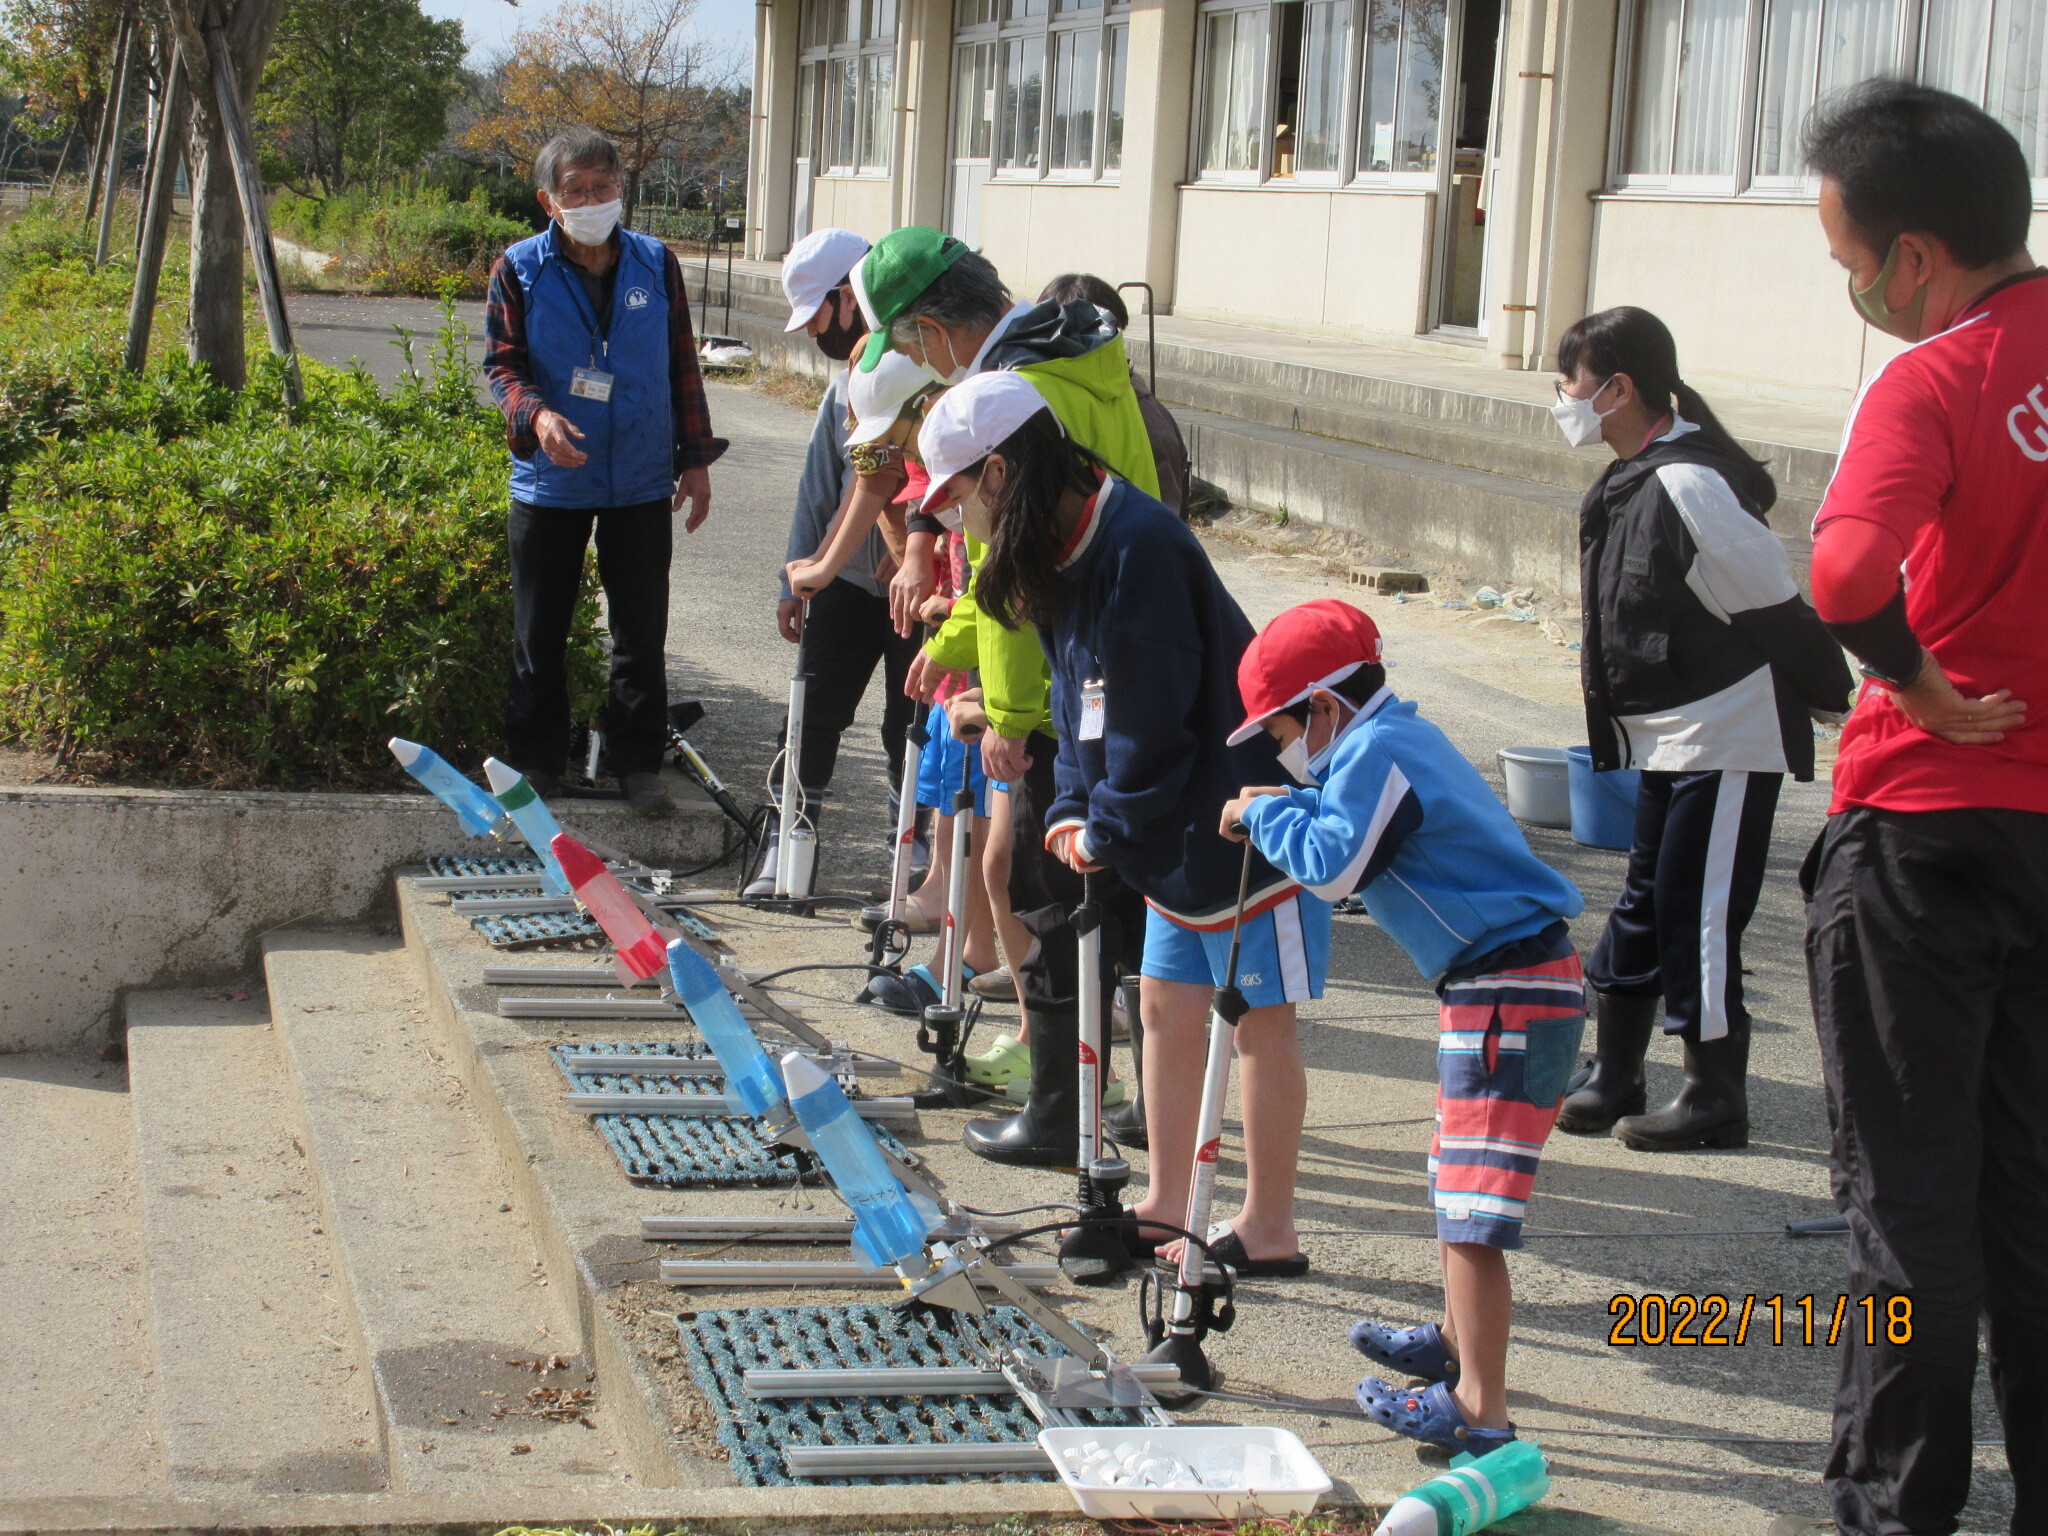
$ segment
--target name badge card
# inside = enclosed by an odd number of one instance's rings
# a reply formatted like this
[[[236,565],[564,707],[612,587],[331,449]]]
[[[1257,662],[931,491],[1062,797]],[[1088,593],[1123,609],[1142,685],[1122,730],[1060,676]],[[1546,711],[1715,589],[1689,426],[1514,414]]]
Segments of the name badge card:
[[[571,395],[604,403],[608,402],[612,392],[614,376],[609,373],[589,368],[576,368],[572,374]]]
[[[1103,739],[1106,718],[1104,685],[1099,681],[1084,684],[1079,691],[1080,713],[1078,739],[1085,742]]]

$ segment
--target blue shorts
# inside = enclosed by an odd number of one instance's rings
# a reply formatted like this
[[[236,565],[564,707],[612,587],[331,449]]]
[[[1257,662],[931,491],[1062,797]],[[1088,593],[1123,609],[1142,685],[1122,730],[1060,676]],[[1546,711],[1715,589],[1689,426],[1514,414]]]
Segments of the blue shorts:
[[[921,806],[934,807],[942,814],[951,814],[955,795],[960,788],[963,754],[969,765],[969,780],[975,799],[976,815],[986,817],[988,813],[987,782],[981,764],[978,745],[965,746],[953,735],[945,708],[936,705],[931,708],[926,724],[927,742],[920,756],[917,777],[917,803]]]
[[[1327,975],[1332,929],[1332,904],[1303,891],[1274,908],[1243,923],[1237,982],[1250,1007],[1259,1008],[1320,998]],[[1207,932],[1181,927],[1148,907],[1142,970],[1143,976],[1210,987],[1221,984],[1231,939],[1229,927]]]

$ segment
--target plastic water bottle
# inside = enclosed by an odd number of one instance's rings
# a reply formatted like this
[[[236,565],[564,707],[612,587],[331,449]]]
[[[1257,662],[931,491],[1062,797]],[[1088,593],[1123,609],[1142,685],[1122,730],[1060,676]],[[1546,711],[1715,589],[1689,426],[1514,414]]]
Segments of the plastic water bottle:
[[[639,906],[599,857],[567,834],[556,833],[549,848],[577,900],[599,924],[616,949],[615,969],[623,983],[629,986],[653,976],[664,966],[665,942]]]
[[[838,1083],[801,1052],[791,1051],[780,1060],[789,1103],[855,1219],[854,1251],[874,1269],[895,1266],[920,1254],[930,1226],[887,1165],[870,1129],[855,1112]]]
[[[457,814],[466,832],[473,836],[499,835],[508,829],[508,817],[501,806],[432,749],[404,738],[392,737],[387,744],[400,765],[423,786]]]
[[[1453,1458],[1452,1468],[1395,1501],[1373,1536],[1469,1536],[1539,1501],[1551,1489],[1546,1460],[1535,1443],[1517,1439],[1477,1459],[1465,1454]]]
[[[762,1118],[787,1102],[782,1081],[712,965],[680,938],[667,946],[667,962],[674,987],[725,1073],[727,1099],[736,1100],[747,1114]]]
[[[492,793],[542,864],[543,883],[556,896],[570,895],[570,888],[551,850],[552,841],[562,830],[529,781],[515,769],[494,757],[485,759],[485,771]]]

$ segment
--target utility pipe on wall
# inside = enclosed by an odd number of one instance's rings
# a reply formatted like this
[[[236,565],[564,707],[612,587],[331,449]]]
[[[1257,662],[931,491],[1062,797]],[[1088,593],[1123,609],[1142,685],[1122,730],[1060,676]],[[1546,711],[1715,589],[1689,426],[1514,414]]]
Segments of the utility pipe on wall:
[[[1542,68],[1545,56],[1546,0],[1525,0],[1516,35],[1513,87],[1515,140],[1507,190],[1509,204],[1503,251],[1498,254],[1503,274],[1498,352],[1504,367],[1527,368],[1526,338],[1534,332],[1530,322],[1534,306],[1530,304],[1531,233],[1543,89],[1551,78]]]

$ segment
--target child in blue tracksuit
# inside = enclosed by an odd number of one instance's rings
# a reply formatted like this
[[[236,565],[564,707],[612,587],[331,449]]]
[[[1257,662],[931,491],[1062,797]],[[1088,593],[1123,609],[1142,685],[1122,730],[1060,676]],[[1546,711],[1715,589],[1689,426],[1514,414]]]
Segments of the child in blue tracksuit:
[[[1247,648],[1237,678],[1248,713],[1233,742],[1265,733],[1281,743],[1280,764],[1305,788],[1247,788],[1223,809],[1223,833],[1243,840],[1312,893],[1334,900],[1357,889],[1371,915],[1435,984],[1440,997],[1439,1091],[1429,1167],[1444,1273],[1446,1321],[1402,1329],[1363,1319],[1351,1340],[1369,1359],[1426,1383],[1412,1390],[1369,1376],[1358,1386],[1358,1402],[1379,1422],[1411,1438],[1479,1455],[1515,1437],[1505,1409],[1505,1366],[1512,1296],[1503,1250],[1517,1248],[1539,1158],[1576,1057],[1584,1020],[1583,975],[1566,924],[1584,905],[1574,886],[1539,860],[1489,786],[1442,732],[1386,689],[1378,629],[1364,612],[1338,600],[1319,600],[1281,614]]]

